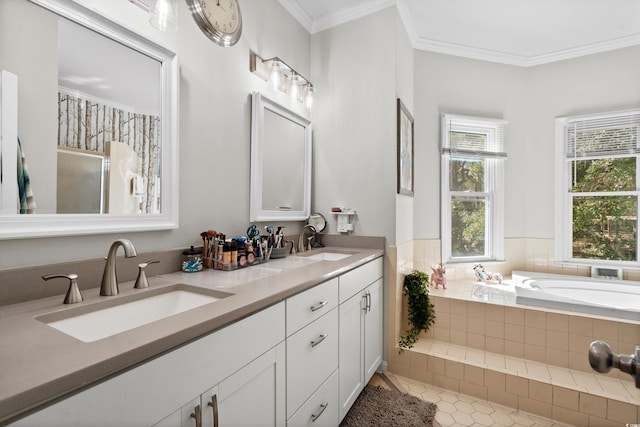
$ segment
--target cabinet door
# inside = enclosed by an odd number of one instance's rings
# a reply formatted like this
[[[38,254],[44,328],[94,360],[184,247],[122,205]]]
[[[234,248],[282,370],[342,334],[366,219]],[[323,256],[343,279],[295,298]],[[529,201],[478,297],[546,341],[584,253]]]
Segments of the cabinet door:
[[[363,366],[364,338],[362,333],[363,311],[366,297],[365,293],[358,293],[340,305],[339,310],[339,387],[340,421],[344,417],[364,387],[364,370]]]
[[[284,426],[286,422],[285,407],[285,346],[283,342],[234,374],[223,381],[217,386],[218,416],[220,426],[248,427],[263,426]],[[202,422],[204,427],[214,426],[213,421],[213,411],[205,411]],[[202,400],[207,402],[211,401],[211,393],[205,393]]]
[[[383,301],[382,296],[383,280],[379,279],[368,287],[365,291],[366,311],[364,311],[364,362],[365,374],[364,383],[366,384],[370,380],[382,361],[383,327]]]

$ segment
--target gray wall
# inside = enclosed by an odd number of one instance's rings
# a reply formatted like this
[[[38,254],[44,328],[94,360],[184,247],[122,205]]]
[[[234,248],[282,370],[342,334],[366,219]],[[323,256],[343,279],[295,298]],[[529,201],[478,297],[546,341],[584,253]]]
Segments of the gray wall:
[[[640,108],[640,47],[631,47],[529,68],[522,68],[421,51],[415,51],[415,76],[416,161],[419,165],[416,169],[416,184],[414,238],[439,238],[440,127],[439,116],[442,112],[502,118],[508,120],[508,158],[506,168],[505,237],[554,238],[554,118],[562,116],[636,108]]]
[[[395,117],[396,83],[395,72],[396,30],[389,26],[398,25],[396,8],[388,8],[374,14],[313,35],[311,44],[312,80],[318,88],[317,109],[314,113],[314,162],[313,209],[325,213],[333,206],[353,208],[357,211],[356,234],[386,236],[388,245],[395,242]],[[328,215],[329,232],[336,232],[336,219]]]
[[[439,238],[440,193],[439,114],[443,112],[506,118],[510,122],[505,215],[506,237],[553,237],[553,118],[562,115],[640,107],[640,46],[529,68],[522,68],[420,51],[411,49],[395,7],[310,36],[275,0],[243,0],[244,35],[236,46],[225,49],[215,46],[198,29],[181,1],[178,33],[161,33],[149,26],[147,15],[127,1],[78,0],[122,24],[176,51],[180,62],[180,228],[173,231],[0,241],[0,269],[105,256],[110,241],[123,236],[132,240],[140,252],[197,245],[200,231],[213,228],[240,235],[247,228],[249,204],[250,93],[256,89],[269,93],[265,83],[248,72],[250,50],[265,57],[278,56],[312,80],[317,89],[316,105],[311,115],[314,122],[314,160],[312,209],[326,214],[329,233],[336,230],[335,218],[328,212],[333,205],[357,209],[356,234],[385,236],[389,245],[417,238]],[[396,97],[400,97],[415,117],[415,198],[396,195]],[[0,37],[0,67],[6,43],[13,43],[16,38]],[[17,17],[0,12],[0,27]],[[40,155],[27,152],[32,169],[41,159]],[[287,224],[287,232],[297,232],[300,223]],[[1,0],[2,7],[27,0]]]
[[[46,238],[0,241],[0,269],[52,263],[105,256],[110,243],[117,238],[129,238],[140,252],[186,247],[201,242],[199,233],[210,228],[225,231],[228,235],[243,234],[249,222],[250,136],[250,93],[258,89],[271,95],[265,82],[249,72],[249,54],[251,50],[265,57],[279,56],[306,77],[310,72],[310,35],[274,0],[245,0],[241,2],[244,25],[243,36],[236,46],[222,48],[209,41],[196,26],[184,1],[179,1],[179,29],[177,33],[161,33],[149,25],[147,14],[126,0],[80,0],[79,2],[177,52],[180,65],[180,226],[177,230],[140,233],[125,233],[76,237]],[[0,5],[0,28],[13,21],[31,32],[38,26],[24,24],[29,21],[6,11],[13,6],[33,6],[25,0],[1,0]],[[28,152],[27,159],[32,174],[44,163],[51,164],[51,156]],[[0,34],[0,68],[12,69],[2,61],[5,44],[17,43],[20,38]],[[47,195],[33,184],[36,200]],[[286,230],[295,233],[301,224],[289,223]],[[54,73],[48,86],[57,87],[57,81]],[[288,103],[288,98],[272,95],[282,103]],[[45,47],[43,55],[54,48]],[[55,138],[50,149],[55,151]],[[33,74],[42,69],[30,69]]]

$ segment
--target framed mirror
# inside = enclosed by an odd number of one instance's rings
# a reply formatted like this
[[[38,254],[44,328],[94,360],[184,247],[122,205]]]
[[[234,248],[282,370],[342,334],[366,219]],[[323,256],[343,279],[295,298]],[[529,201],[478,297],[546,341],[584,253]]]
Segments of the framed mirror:
[[[22,188],[5,174],[0,184],[0,193],[5,201],[0,212],[0,239],[4,239],[172,229],[178,227],[178,66],[176,53],[70,0],[31,0],[20,2],[5,2],[0,7],[0,36],[4,41],[0,53],[0,67],[17,77],[16,101],[1,104],[3,110],[18,110],[18,123],[1,122],[1,135],[17,135],[25,157],[35,202],[33,212],[20,214],[6,203],[13,193],[20,199]],[[4,137],[0,150],[5,158],[11,158],[17,142]],[[28,27],[19,22],[31,22]]]
[[[273,101],[258,92],[253,92],[252,98],[251,163],[250,221],[291,221],[306,220],[310,215],[312,128],[309,120]]]

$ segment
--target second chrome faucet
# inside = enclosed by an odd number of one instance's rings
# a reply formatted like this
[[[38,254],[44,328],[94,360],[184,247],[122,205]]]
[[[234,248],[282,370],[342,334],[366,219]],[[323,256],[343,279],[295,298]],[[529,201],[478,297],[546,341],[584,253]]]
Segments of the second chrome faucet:
[[[127,239],[119,239],[112,243],[107,256],[101,284],[100,293],[101,296],[113,296],[119,293],[116,270],[116,254],[119,247],[122,246],[125,252],[125,257],[129,258],[137,256],[136,250],[133,244]]]

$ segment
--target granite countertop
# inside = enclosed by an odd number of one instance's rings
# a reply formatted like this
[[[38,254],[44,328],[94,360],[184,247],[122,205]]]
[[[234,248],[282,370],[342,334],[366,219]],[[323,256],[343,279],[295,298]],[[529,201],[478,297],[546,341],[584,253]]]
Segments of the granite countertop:
[[[149,278],[150,289],[133,289],[133,282],[120,283],[120,295],[112,297],[100,297],[98,287],[83,291],[84,302],[71,305],[62,305],[62,296],[49,297],[0,307],[0,408],[0,425],[17,418],[52,401],[82,389],[183,344],[216,330],[309,288],[346,272],[383,255],[384,250],[340,247],[328,247],[321,250],[280,259],[275,259],[263,264],[229,272],[210,270],[194,273],[175,272]],[[222,291],[234,294],[218,301],[93,342],[83,342],[53,328],[37,319],[42,314],[64,311],[120,298],[175,284],[184,284]],[[320,251],[348,253],[348,257],[336,261],[312,260],[305,257]]]

